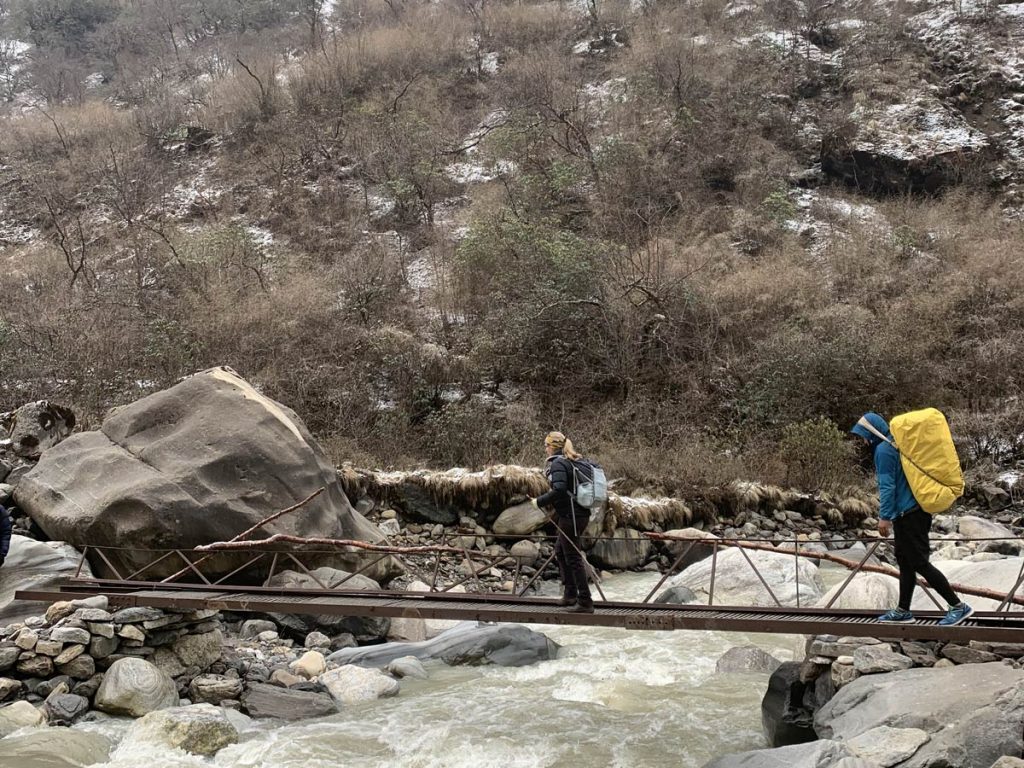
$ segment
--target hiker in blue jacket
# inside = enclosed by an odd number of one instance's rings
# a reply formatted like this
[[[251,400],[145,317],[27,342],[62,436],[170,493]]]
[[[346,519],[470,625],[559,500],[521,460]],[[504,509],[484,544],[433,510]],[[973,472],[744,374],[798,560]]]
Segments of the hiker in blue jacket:
[[[891,623],[909,623],[915,620],[910,608],[918,574],[924,577],[927,582],[949,605],[948,614],[938,623],[948,626],[959,624],[973,613],[973,609],[956,595],[944,574],[929,562],[930,550],[929,533],[933,517],[921,508],[915,498],[905,475],[898,450],[891,443],[892,437],[888,423],[878,413],[866,413],[850,431],[865,441],[873,454],[880,503],[878,531],[884,537],[894,534],[895,553],[900,572],[899,583],[899,605],[879,617],[879,621]]]
[[[13,525],[9,514],[6,508],[0,503],[0,567],[2,567],[9,552],[9,548],[13,529]]]

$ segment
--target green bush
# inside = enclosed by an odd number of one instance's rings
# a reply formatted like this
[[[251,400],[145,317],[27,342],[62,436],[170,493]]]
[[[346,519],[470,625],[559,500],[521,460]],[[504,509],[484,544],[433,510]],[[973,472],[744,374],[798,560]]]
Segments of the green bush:
[[[855,465],[854,446],[832,420],[822,417],[787,425],[783,430],[778,452],[779,459],[786,465],[786,478],[789,486],[809,490],[821,490],[850,485],[856,480],[854,469]]]

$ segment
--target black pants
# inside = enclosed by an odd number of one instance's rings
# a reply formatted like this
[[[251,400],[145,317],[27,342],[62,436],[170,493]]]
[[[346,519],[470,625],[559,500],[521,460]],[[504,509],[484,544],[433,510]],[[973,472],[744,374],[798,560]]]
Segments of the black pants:
[[[587,569],[582,552],[581,537],[589,522],[589,511],[585,514],[577,514],[574,521],[573,516],[559,516],[556,520],[558,530],[555,554],[562,580],[564,597],[575,599],[582,605],[592,605],[592,597],[589,589]]]
[[[960,599],[952,589],[946,577],[939,570],[929,563],[930,548],[929,533],[933,517],[918,506],[897,518],[893,523],[895,543],[895,553],[900,572],[900,586],[899,607],[909,611],[918,573],[924,577],[927,582],[951,606],[959,604]]]

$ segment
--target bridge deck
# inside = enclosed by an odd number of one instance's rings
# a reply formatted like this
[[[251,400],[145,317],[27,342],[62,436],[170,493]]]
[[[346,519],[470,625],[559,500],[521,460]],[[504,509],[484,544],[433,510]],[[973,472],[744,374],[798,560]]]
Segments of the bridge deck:
[[[978,613],[958,627],[938,626],[939,613],[920,613],[916,623],[883,625],[875,621],[876,611],[736,607],[612,602],[597,602],[595,614],[569,613],[552,599],[515,597],[504,594],[469,594],[334,590],[286,589],[263,587],[233,587],[220,589],[205,585],[110,581],[98,579],[69,581],[55,590],[27,590],[16,593],[16,599],[52,602],[106,594],[115,608],[145,606],[175,610],[217,609],[239,612],[265,612],[373,617],[412,618],[564,625],[617,627],[634,630],[709,630],[752,633],[856,636],[927,640],[1024,643],[1024,613]]]

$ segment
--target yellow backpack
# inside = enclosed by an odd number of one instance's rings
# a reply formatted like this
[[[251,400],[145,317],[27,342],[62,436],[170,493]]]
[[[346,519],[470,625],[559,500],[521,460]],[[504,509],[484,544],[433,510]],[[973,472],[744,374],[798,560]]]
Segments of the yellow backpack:
[[[963,495],[965,486],[959,460],[947,420],[941,412],[934,408],[928,408],[895,416],[889,424],[894,446],[900,454],[902,466],[915,499],[924,510],[932,514],[938,514],[947,511],[959,497]]]

